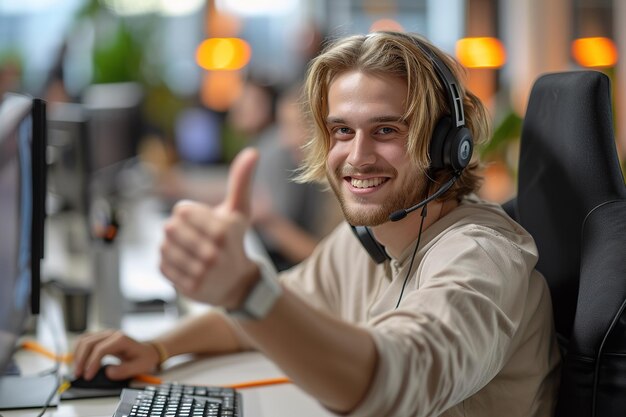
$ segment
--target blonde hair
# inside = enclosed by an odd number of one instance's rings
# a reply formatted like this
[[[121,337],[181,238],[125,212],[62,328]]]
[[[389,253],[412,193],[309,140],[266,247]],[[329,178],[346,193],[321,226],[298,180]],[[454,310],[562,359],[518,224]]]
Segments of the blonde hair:
[[[417,42],[423,45],[445,63],[456,78],[463,74],[463,68],[451,57],[416,35],[406,33],[376,32],[368,35],[356,35],[341,39],[330,45],[317,57],[311,61],[307,74],[304,90],[304,99],[313,123],[313,135],[304,147],[305,157],[297,178],[298,182],[317,182],[326,183],[326,159],[331,145],[330,136],[326,126],[329,85],[339,75],[348,71],[355,70],[375,75],[398,77],[407,81],[406,109],[403,118],[409,125],[407,152],[414,163],[427,174],[430,163],[428,151],[432,133],[436,123],[443,116],[450,113],[447,102],[447,95],[430,57],[426,55]],[[459,84],[460,93],[463,99],[466,126],[471,132],[475,146],[485,141],[489,135],[489,122],[487,110],[477,97]],[[474,157],[454,185],[442,198],[446,199],[457,198],[475,191],[480,187],[479,162]],[[434,181],[446,180],[450,174],[436,171]]]

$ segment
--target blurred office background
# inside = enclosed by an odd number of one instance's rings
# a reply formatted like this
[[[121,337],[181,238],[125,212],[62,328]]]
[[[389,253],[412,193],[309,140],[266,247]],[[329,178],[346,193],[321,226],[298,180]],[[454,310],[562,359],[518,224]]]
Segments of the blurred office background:
[[[621,161],[626,157],[626,0],[135,0],[0,0],[0,95],[9,90],[46,98],[52,134],[48,137],[54,149],[49,154],[52,217],[67,210],[80,214],[79,227],[64,225],[65,252],[82,251],[85,226],[93,239],[109,242],[116,237],[118,201],[131,201],[136,212],[142,213],[124,224],[133,236],[155,243],[159,236],[153,233],[148,212],[139,200],[150,190],[167,202],[186,197],[218,202],[224,185],[225,167],[239,149],[265,135],[283,136],[283,144],[297,161],[297,146],[302,141],[304,121],[281,106],[281,98],[291,95],[306,71],[306,65],[328,39],[344,35],[389,29],[419,32],[456,57],[467,69],[468,87],[486,102],[493,118],[493,137],[480,152],[485,163],[485,183],[480,193],[485,197],[502,203],[515,193],[516,167],[521,122],[532,83],[541,73],[590,68],[607,73],[612,80],[616,138]],[[118,263],[149,259],[157,276],[157,251],[151,246],[134,245]],[[77,155],[85,152],[79,139],[90,136],[92,159],[86,162]],[[267,197],[257,199],[258,218],[268,217]],[[119,178],[130,158],[144,167]],[[155,286],[136,278],[131,284],[138,291]],[[287,209],[309,220],[311,216],[293,204]],[[337,221],[322,208],[314,210],[331,223]],[[162,297],[170,291],[157,284],[154,297]],[[118,181],[126,183],[126,195],[119,196]],[[291,252],[289,263],[295,263],[301,254]],[[121,269],[132,272],[136,265],[128,264]],[[273,132],[267,129],[278,123],[283,125]],[[83,237],[71,237],[77,227]],[[96,246],[94,253],[111,249]],[[58,256],[48,256],[47,263],[54,262]],[[287,199],[296,192],[286,191]]]
[[[324,39],[381,29],[395,29],[418,32],[454,55],[468,68],[469,87],[489,105],[494,120],[494,138],[482,152],[487,165],[486,195],[501,202],[514,192],[516,138],[531,84],[541,72],[592,68],[608,73],[613,82],[618,145],[622,159],[626,152],[626,63],[626,1],[612,0],[365,0],[0,0],[0,64],[2,71],[0,90],[16,90],[58,101],[81,101],[92,84],[130,82],[139,84],[143,90],[141,142],[139,148],[154,162],[167,166],[181,161],[193,164],[227,163],[246,140],[231,129],[225,114],[242,93],[244,84],[250,77],[279,91],[301,78],[308,60],[317,53]]]

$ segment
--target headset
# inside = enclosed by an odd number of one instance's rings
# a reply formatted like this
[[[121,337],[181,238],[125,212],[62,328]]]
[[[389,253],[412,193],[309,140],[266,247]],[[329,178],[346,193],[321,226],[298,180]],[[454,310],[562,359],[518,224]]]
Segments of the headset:
[[[429,147],[430,165],[431,170],[446,169],[452,171],[452,178],[445,183],[433,194],[417,204],[405,209],[400,209],[390,214],[389,220],[394,222],[402,219],[412,212],[434,200],[449,190],[469,163],[473,152],[473,141],[470,131],[465,125],[465,118],[463,104],[458,82],[449,68],[434,52],[427,44],[412,36],[406,36],[430,59],[437,74],[441,85],[445,91],[450,115],[443,116],[437,123],[433,131]],[[390,258],[382,245],[376,241],[370,228],[365,226],[351,226],[354,233],[373,260],[377,263],[381,263]]]

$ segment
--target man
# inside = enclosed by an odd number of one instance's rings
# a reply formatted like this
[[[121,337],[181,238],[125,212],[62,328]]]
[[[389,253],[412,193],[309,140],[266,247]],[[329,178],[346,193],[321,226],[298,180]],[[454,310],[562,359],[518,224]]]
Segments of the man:
[[[301,181],[327,180],[339,200],[347,222],[339,226],[306,261],[281,275],[279,286],[243,253],[242,238],[247,225],[249,186],[256,156],[254,151],[244,151],[232,165],[227,199],[215,208],[192,203],[179,203],[167,226],[160,268],[182,294],[227,310],[195,318],[153,342],[141,344],[119,333],[102,333],[85,337],[76,348],[76,373],[94,375],[104,354],[119,355],[122,365],[109,369],[109,377],[120,378],[153,369],[163,358],[186,352],[220,353],[255,347],[276,363],[298,385],[335,413],[356,416],[550,416],[555,401],[559,357],[553,330],[549,292],[541,275],[533,269],[538,256],[532,238],[496,206],[479,200],[473,193],[480,184],[475,161],[466,166],[432,161],[431,138],[447,115],[460,116],[451,104],[439,63],[457,75],[460,71],[454,61],[423,40],[407,34],[382,32],[363,36],[353,36],[334,43],[312,62],[307,79],[307,99],[316,127],[300,177]],[[457,86],[463,103],[466,130],[458,143],[463,158],[467,157],[467,134],[484,141],[488,134],[486,111],[475,96]],[[366,226],[385,256],[380,265],[373,261],[348,226]],[[437,195],[420,210],[412,210],[413,205]],[[245,309],[252,318],[229,312]]]

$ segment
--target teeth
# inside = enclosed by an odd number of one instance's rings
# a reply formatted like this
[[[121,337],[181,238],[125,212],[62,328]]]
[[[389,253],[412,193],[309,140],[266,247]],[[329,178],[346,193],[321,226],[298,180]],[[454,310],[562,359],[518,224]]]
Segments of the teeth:
[[[360,189],[366,188],[373,187],[377,186],[381,184],[385,181],[385,178],[379,177],[375,178],[365,179],[360,179],[352,178],[351,181],[351,185],[356,188],[362,188]]]

